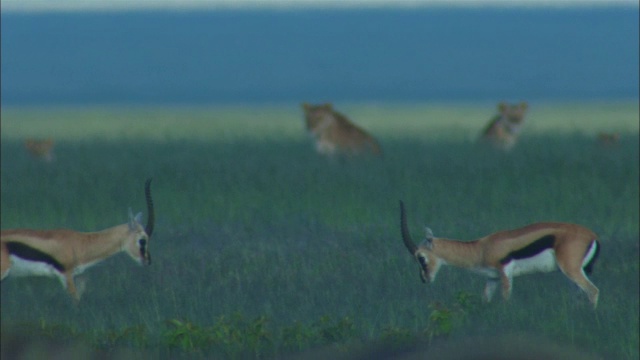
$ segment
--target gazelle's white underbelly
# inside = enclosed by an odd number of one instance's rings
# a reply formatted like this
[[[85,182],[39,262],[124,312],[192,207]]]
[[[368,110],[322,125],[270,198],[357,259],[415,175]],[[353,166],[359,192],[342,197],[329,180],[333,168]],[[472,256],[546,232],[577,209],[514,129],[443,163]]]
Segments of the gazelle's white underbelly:
[[[505,265],[504,270],[507,275],[516,276],[530,273],[543,272],[549,272],[556,271],[558,267],[555,256],[555,251],[552,249],[547,249],[532,257],[519,259],[515,259]]]
[[[555,256],[555,251],[552,249],[547,249],[532,257],[519,259],[513,259],[503,267],[504,273],[509,277],[513,277],[525,274],[534,273],[544,273],[559,270]],[[481,274],[491,279],[497,279],[501,276],[499,272],[496,268],[490,267],[479,267],[472,269],[475,272]]]
[[[59,278],[63,283],[65,283],[63,275],[55,269],[52,265],[42,262],[26,260],[16,256],[10,255],[11,266],[8,274],[12,276],[24,277],[27,276],[45,276]]]

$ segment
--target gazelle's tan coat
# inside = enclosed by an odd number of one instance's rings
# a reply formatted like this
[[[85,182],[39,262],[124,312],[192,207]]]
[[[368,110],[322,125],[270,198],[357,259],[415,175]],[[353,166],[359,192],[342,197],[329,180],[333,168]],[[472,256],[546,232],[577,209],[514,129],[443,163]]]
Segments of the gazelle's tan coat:
[[[502,293],[505,300],[509,299],[512,287],[512,277],[528,273],[560,270],[586,293],[594,308],[597,306],[599,290],[586,276],[585,271],[589,273],[598,254],[600,245],[595,233],[584,227],[576,224],[547,222],[533,224],[517,229],[498,232],[473,241],[466,242],[434,237],[431,230],[427,228],[425,241],[420,246],[416,246],[410,236],[406,220],[404,205],[400,201],[401,213],[401,230],[404,244],[421,266],[421,280],[433,282],[440,267],[445,264],[467,269],[483,275],[488,279],[485,287],[484,296],[485,301],[490,301],[498,285],[502,285]]]
[[[0,260],[1,280],[12,274],[18,276],[28,276],[41,275],[58,277],[69,293],[74,299],[79,300],[83,289],[75,284],[74,277],[93,265],[117,253],[124,251],[141,264],[150,264],[150,254],[148,248],[149,239],[153,231],[154,221],[154,212],[150,189],[150,179],[145,183],[145,192],[147,203],[148,219],[146,228],[141,223],[141,212],[134,217],[130,211],[128,223],[116,226],[97,232],[80,232],[66,229],[44,230],[18,229],[2,230],[0,237]]]

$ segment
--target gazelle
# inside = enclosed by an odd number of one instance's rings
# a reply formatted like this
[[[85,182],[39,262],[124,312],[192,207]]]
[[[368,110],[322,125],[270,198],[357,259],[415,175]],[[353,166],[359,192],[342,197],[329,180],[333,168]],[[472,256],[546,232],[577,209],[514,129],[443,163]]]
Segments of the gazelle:
[[[596,235],[591,230],[579,225],[567,223],[536,223],[518,229],[502,231],[468,242],[434,237],[430,229],[426,227],[426,237],[422,245],[416,246],[409,233],[406,218],[404,204],[400,200],[400,214],[402,238],[405,246],[414,257],[421,267],[421,278],[423,282],[433,282],[441,265],[450,265],[468,269],[488,277],[483,298],[486,302],[490,302],[497,286],[501,284],[503,299],[508,300],[511,294],[513,277],[529,273],[560,270],[581,289],[586,293],[594,309],[597,307],[599,290],[587,277],[585,273],[590,274],[599,253],[600,245]]]
[[[150,188],[151,178],[145,182],[145,194],[148,214],[146,228],[141,224],[142,212],[134,216],[129,208],[129,222],[96,232],[81,232],[65,229],[46,230],[18,229],[2,230],[0,237],[0,260],[1,276],[0,280],[4,280],[10,273],[15,276],[48,276],[57,277],[75,300],[79,301],[84,289],[84,283],[79,283],[77,289],[73,278],[95,264],[117,253],[124,251],[141,264],[149,265],[151,261],[148,245],[154,226],[154,211]]]

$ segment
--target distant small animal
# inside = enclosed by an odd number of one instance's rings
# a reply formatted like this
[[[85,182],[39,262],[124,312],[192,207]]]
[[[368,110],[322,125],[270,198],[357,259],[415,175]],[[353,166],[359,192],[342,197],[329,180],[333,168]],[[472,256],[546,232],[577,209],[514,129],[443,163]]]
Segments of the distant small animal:
[[[525,120],[525,115],[529,105],[525,101],[515,105],[512,105],[502,102],[497,105],[498,115],[494,116],[483,130],[480,137],[481,141],[489,144],[498,149],[506,151],[511,150],[518,140],[519,134],[522,126]]]
[[[147,222],[146,226],[141,225],[142,212],[134,216],[129,209],[129,222],[100,231],[88,233],[65,229],[45,230],[23,229],[9,229],[0,231],[0,280],[4,280],[8,275],[17,276],[48,276],[58,278],[75,301],[79,301],[84,289],[83,282],[76,287],[75,276],[80,274],[90,267],[119,252],[125,252],[138,263],[149,265],[151,261],[149,250],[149,242],[154,226],[154,211],[149,179],[145,184],[145,193],[147,205]]]
[[[576,224],[552,222],[537,223],[516,229],[497,232],[473,241],[466,242],[443,238],[434,237],[431,229],[427,228],[424,242],[418,246],[413,242],[408,229],[404,205],[400,200],[400,218],[402,238],[405,246],[420,266],[420,276],[423,282],[434,282],[441,265],[449,265],[464,268],[485,276],[487,280],[483,298],[485,302],[490,302],[497,287],[501,284],[503,299],[508,300],[511,294],[513,277],[529,273],[548,272],[559,270],[586,293],[594,309],[598,306],[599,289],[586,277],[591,272],[600,250],[600,244],[595,233],[585,227]]]
[[[328,103],[317,105],[312,105],[304,102],[302,106],[304,113],[307,129],[310,134],[315,140],[316,150],[319,154],[331,157],[335,155],[340,155],[353,156],[365,154],[382,155],[382,151],[378,141],[364,130],[353,123],[344,115],[334,110],[332,104]]]
[[[54,152],[53,152],[55,144],[54,140],[50,138],[44,139],[29,138],[24,141],[24,146],[27,151],[30,155],[36,159],[42,160],[46,162],[53,162],[55,159]]]
[[[597,135],[597,140],[598,144],[602,146],[607,147],[613,146],[617,144],[619,140],[620,134],[616,132],[615,133],[599,132]]]

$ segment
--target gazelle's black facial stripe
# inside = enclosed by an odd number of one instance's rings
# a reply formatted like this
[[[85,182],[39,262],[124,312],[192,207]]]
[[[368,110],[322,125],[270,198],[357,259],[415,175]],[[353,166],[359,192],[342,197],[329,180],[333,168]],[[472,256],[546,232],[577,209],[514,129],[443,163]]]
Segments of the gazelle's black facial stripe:
[[[48,264],[52,266],[60,272],[65,272],[65,267],[61,263],[52,256],[37,249],[31,247],[25,244],[18,242],[10,242],[12,241],[6,243],[6,247],[10,254],[18,257],[25,260],[41,262]]]
[[[138,243],[140,255],[146,265],[150,265],[151,263],[151,259],[149,251],[148,253],[147,244],[148,240],[144,238],[139,238]]]
[[[418,260],[420,264],[423,268],[426,268],[427,266],[426,258],[424,256],[420,256],[419,255]]]
[[[423,256],[419,256],[418,259],[419,262],[421,267],[425,273],[428,273],[428,264],[426,258]]]
[[[429,275],[429,270],[427,261],[425,256],[418,256],[418,261],[420,265],[421,269],[420,276],[422,282],[425,283],[427,282],[427,278]]]

